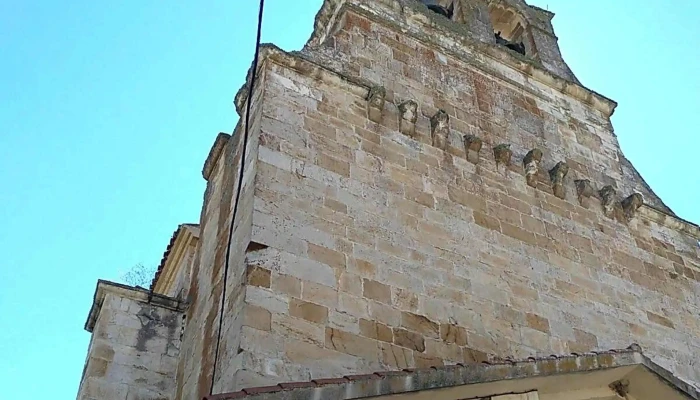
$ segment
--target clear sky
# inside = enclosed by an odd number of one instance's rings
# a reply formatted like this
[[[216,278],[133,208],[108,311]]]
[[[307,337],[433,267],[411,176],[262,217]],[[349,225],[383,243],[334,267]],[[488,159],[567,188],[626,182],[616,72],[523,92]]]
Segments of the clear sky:
[[[230,0],[188,1],[98,1],[0,0],[0,219],[0,383],[3,398],[70,399],[76,395],[90,335],[83,330],[97,278],[117,280],[123,271],[138,263],[157,265],[175,227],[182,222],[198,222],[204,187],[200,169],[218,131],[231,132],[238,118],[231,103],[252,60],[257,10],[255,1]],[[700,26],[688,17],[700,15],[698,0],[538,0],[531,3],[558,13],[554,21],[565,58],[583,84],[621,103],[613,119],[622,148],[655,191],[678,215],[699,223],[700,172],[698,166],[700,98]],[[310,34],[321,0],[267,0],[263,40],[289,50],[299,50]]]

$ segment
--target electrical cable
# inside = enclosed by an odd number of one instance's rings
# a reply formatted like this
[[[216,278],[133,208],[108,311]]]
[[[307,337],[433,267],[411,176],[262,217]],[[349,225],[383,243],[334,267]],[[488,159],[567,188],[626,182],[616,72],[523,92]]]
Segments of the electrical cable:
[[[208,394],[213,395],[214,386],[218,361],[222,331],[228,274],[230,263],[229,261],[236,217],[243,184],[245,161],[248,141],[249,129],[251,106],[258,64],[261,39],[264,5],[264,0],[260,0],[257,27],[257,32],[255,52],[254,58],[251,70],[251,78],[248,90],[248,95],[246,103],[245,122],[241,156],[240,169],[236,194],[233,212],[229,228],[222,285],[223,285],[220,308],[218,330],[210,389]]]

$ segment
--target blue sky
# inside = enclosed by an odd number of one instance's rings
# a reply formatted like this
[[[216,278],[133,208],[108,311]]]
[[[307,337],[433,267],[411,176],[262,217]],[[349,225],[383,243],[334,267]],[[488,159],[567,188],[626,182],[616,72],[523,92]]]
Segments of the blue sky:
[[[75,398],[90,335],[82,329],[98,278],[117,280],[123,271],[138,263],[157,265],[177,223],[198,221],[204,186],[200,168],[218,131],[231,132],[238,118],[231,103],[252,60],[257,3],[229,0],[156,2],[128,0],[119,2],[0,0],[0,217],[4,226],[0,231],[0,377],[4,398]],[[700,26],[688,22],[688,15],[700,15],[700,2],[692,0],[645,0],[642,7],[638,0],[535,0],[531,3],[556,12],[555,25],[565,59],[585,85],[621,103],[612,121],[624,151],[656,192],[680,216],[699,223],[700,176],[696,154],[700,144],[697,120],[700,108],[700,57],[695,42],[700,35]],[[289,50],[299,50],[309,36],[320,0],[267,0],[263,40]]]

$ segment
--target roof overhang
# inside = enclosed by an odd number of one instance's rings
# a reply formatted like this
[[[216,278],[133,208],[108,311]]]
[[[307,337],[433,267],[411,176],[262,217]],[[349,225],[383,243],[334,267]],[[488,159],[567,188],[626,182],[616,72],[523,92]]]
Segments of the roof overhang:
[[[348,376],[337,379],[322,379],[309,382],[282,384],[276,386],[248,389],[233,393],[207,397],[211,400],[248,399],[255,400],[318,399],[360,399],[453,400],[486,398],[512,394],[532,394],[523,398],[545,400],[675,400],[700,399],[700,395],[696,389],[654,363],[638,351],[638,346],[626,350],[516,361],[450,366],[426,369],[376,373],[368,375]]]
[[[186,256],[189,247],[196,244],[199,237],[199,225],[193,224],[181,224],[174,232],[162,258],[161,262],[157,269],[153,280],[151,284],[151,290],[155,293],[165,294],[175,279],[178,273],[177,268],[182,258]]]

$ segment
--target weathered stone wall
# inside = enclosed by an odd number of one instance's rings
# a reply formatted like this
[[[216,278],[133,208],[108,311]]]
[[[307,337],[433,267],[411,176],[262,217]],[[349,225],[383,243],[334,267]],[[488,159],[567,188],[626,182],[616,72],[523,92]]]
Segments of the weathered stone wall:
[[[189,295],[190,307],[187,314],[188,319],[184,334],[182,355],[178,368],[178,399],[192,399],[201,398],[209,393],[214,372],[214,362],[217,338],[219,334],[219,317],[222,295],[226,248],[237,189],[242,150],[244,125],[240,122],[231,138],[223,134],[218,137],[205,166],[205,177],[208,181],[200,221],[200,235],[193,269]],[[231,390],[229,385],[236,371],[241,368],[236,368],[242,318],[242,302],[245,291],[243,284],[245,251],[250,239],[252,208],[253,183],[261,117],[259,111],[263,91],[261,86],[254,95],[251,110],[250,141],[248,145],[243,185],[231,246],[229,274],[218,364],[216,372],[215,393]]]
[[[81,400],[175,399],[175,373],[178,360],[180,343],[181,316],[180,312],[136,299],[109,292],[104,298],[94,328],[85,368],[77,398]],[[139,292],[142,298],[146,296],[144,292]]]
[[[688,380],[700,382],[695,360],[700,356],[698,284],[700,273],[697,240],[637,214],[628,221],[618,213],[621,200],[636,191],[661,209],[663,205],[638,177],[627,174],[607,114],[489,57],[408,37],[388,25],[351,11],[342,18],[342,27],[318,49],[307,48],[304,55],[347,76],[343,79],[306,62],[283,55],[267,63],[254,203],[252,241],[262,245],[247,254],[248,277],[238,366],[258,380],[241,379],[229,389],[282,381],[296,381],[389,369],[474,361],[494,356],[522,357],[625,347],[636,341],[653,360]],[[616,191],[617,219],[606,216],[599,198],[578,194],[574,180],[586,180],[596,190],[610,184]],[[364,82],[385,87],[385,104],[373,97],[368,110],[367,88],[352,82]],[[482,149],[467,162],[464,135],[481,139]],[[510,165],[496,163],[495,147],[509,143],[512,154]],[[525,156],[534,148],[543,151],[540,163],[523,168]],[[560,180],[548,172],[564,161],[571,171]],[[406,111],[406,101],[417,102],[416,121]],[[442,109],[448,117],[434,117]]]

